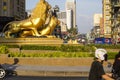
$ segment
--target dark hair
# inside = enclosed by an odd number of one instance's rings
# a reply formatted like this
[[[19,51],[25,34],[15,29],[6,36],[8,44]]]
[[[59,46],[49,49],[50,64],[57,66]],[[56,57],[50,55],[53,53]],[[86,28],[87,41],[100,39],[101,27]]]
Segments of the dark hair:
[[[106,54],[104,56],[106,62],[108,59],[108,55]]]

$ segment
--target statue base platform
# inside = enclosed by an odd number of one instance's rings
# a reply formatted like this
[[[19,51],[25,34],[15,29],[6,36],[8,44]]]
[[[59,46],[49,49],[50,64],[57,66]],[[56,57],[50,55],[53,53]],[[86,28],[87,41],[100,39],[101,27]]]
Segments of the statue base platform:
[[[28,45],[26,44],[31,45],[29,44],[33,45],[36,44],[34,45],[39,44],[47,44],[47,45],[51,44],[49,45],[54,44],[63,44],[63,40],[59,38],[38,38],[40,37],[36,38],[32,37],[34,38],[0,38],[0,44],[5,44],[18,45]]]

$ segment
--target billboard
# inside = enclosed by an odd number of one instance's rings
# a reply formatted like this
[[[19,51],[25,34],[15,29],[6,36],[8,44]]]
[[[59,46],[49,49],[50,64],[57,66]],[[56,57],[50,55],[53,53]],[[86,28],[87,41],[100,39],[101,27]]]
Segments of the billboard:
[[[111,38],[95,38],[94,43],[97,44],[112,44],[112,42]]]

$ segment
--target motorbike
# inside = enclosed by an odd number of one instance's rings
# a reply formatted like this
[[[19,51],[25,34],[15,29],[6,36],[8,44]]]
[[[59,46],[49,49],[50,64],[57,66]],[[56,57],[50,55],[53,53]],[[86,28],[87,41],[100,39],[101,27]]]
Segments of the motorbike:
[[[0,79],[4,78],[6,74],[6,72],[4,68],[3,68],[1,64],[0,65]]]

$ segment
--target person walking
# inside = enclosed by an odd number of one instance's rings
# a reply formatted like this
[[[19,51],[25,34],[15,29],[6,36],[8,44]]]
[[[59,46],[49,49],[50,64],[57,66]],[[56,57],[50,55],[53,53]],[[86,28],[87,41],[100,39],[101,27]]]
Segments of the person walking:
[[[113,65],[112,70],[112,77],[116,80],[120,80],[120,52],[119,50],[118,54],[116,54]]]
[[[108,75],[110,74],[105,73],[103,66],[103,62],[106,61],[107,61],[107,51],[104,49],[97,49],[96,47],[95,54],[95,59],[92,63],[91,68],[89,74],[88,80],[103,80],[101,79],[108,80],[115,80],[113,79]]]

